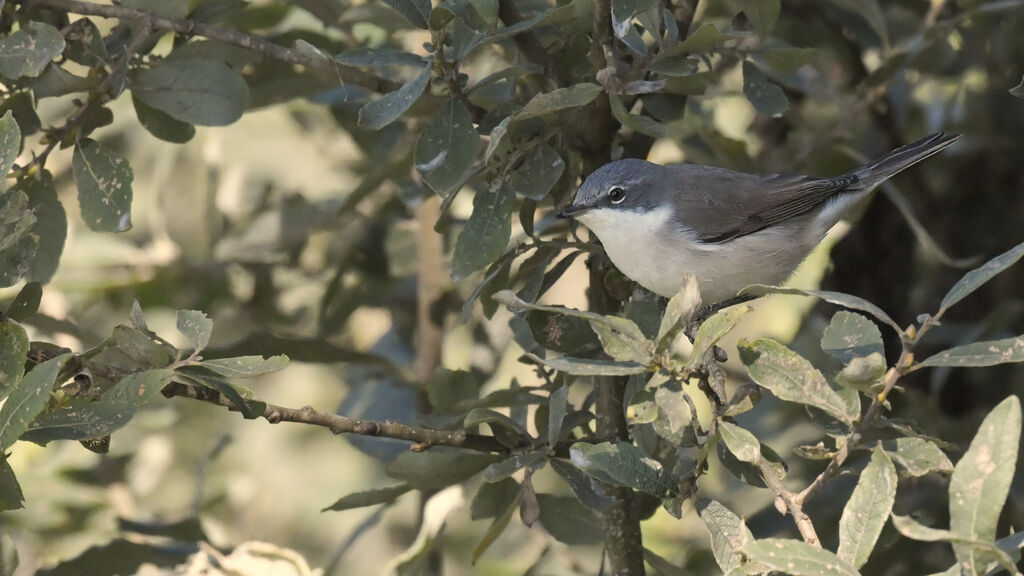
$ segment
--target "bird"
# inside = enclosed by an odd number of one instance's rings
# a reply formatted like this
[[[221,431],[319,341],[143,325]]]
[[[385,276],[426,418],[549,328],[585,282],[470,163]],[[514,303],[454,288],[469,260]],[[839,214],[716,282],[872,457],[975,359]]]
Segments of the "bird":
[[[887,179],[955,143],[961,135],[939,132],[894,150],[875,161],[834,178],[786,174],[748,174],[715,167],[692,164],[661,165],[639,159],[621,159],[604,165],[589,175],[579,187],[572,203],[556,214],[561,218],[575,218],[597,236],[612,263],[625,275],[648,290],[668,299],[677,294],[689,275],[696,277],[702,302],[710,304],[732,300],[745,287],[754,284],[777,285],[785,281],[851,206]]]

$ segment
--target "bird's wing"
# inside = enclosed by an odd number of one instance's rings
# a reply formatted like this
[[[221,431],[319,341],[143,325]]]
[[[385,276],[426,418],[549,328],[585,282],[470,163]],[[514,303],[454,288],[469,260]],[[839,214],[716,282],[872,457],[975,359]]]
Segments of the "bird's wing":
[[[706,243],[721,243],[746,235],[811,211],[838,194],[863,191],[864,185],[854,173],[832,178],[817,178],[795,175],[750,175],[717,168],[693,165],[671,166],[679,188],[676,198],[676,213],[684,225],[696,232],[699,239]]]

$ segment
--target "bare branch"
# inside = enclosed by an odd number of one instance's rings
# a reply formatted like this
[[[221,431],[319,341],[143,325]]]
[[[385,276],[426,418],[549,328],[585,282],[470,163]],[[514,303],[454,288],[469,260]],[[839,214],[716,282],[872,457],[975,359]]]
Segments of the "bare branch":
[[[248,49],[272,59],[301,66],[328,74],[339,82],[361,86],[377,92],[388,92],[398,88],[398,83],[375,76],[360,69],[343,65],[328,57],[322,57],[317,54],[284,47],[255,36],[193,20],[163,17],[150,12],[116,5],[107,5],[75,0],[13,0],[12,4],[19,4],[32,8],[40,8],[81,15],[144,22],[154,31],[166,31],[192,37],[196,36],[220,41]]]

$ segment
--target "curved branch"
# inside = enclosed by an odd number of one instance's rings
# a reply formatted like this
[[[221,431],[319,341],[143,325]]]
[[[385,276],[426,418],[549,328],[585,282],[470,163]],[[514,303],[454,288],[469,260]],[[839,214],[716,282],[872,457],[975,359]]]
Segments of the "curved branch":
[[[12,0],[12,4],[20,4],[27,7],[48,9],[66,13],[145,22],[153,31],[167,31],[191,37],[196,36],[220,41],[247,49],[272,59],[328,73],[340,82],[361,86],[376,92],[388,92],[396,89],[400,86],[393,81],[381,78],[354,67],[343,65],[328,57],[284,47],[255,36],[193,20],[163,17],[150,12],[116,5],[108,5],[76,0]]]

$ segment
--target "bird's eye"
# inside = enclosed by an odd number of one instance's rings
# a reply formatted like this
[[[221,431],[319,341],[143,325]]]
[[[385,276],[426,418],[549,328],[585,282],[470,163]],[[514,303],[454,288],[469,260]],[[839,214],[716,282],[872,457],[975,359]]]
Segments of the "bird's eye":
[[[625,198],[625,190],[620,187],[612,187],[608,193],[608,197],[612,203],[617,204],[621,203]]]

